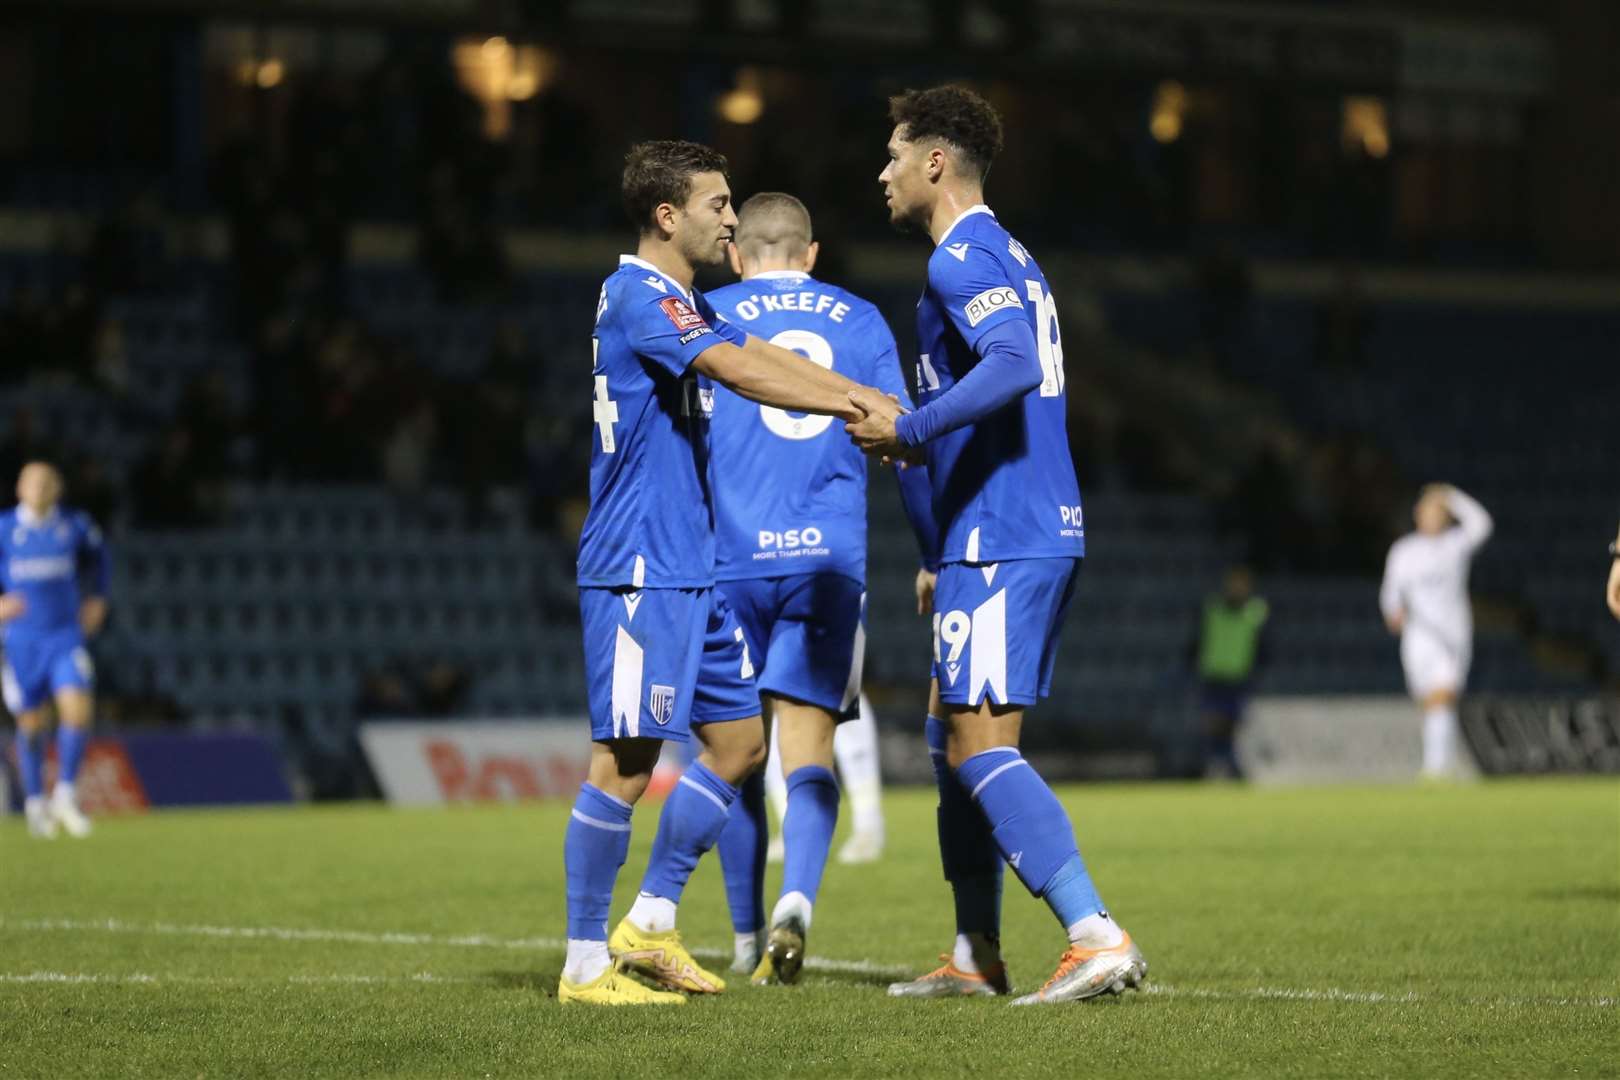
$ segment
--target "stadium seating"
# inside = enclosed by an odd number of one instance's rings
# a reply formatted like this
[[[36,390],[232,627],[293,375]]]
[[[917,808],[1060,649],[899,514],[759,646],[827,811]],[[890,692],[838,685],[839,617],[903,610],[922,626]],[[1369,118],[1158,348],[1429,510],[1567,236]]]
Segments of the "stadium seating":
[[[282,738],[341,744],[349,738],[363,677],[391,666],[454,662],[472,676],[464,714],[496,715],[584,709],[584,684],[574,600],[572,540],[533,527],[506,502],[473,529],[459,493],[434,488],[405,499],[377,486],[236,486],[221,527],[184,533],[126,532],[119,536],[114,586],[116,616],[97,652],[109,685],[168,694],[199,722],[259,724]],[[1311,310],[1294,301],[1264,301],[1256,318],[1256,347],[1242,355],[1237,375],[1269,386],[1305,426],[1372,433],[1413,476],[1450,478],[1478,493],[1498,516],[1498,535],[1478,563],[1477,588],[1522,601],[1536,625],[1483,619],[1476,647],[1475,687],[1486,690],[1555,690],[1586,686],[1591,675],[1537,662],[1522,630],[1600,641],[1593,550],[1613,525],[1614,425],[1559,361],[1614,337],[1620,321],[1514,311],[1481,314],[1413,304],[1377,307],[1366,366],[1350,373],[1313,370]],[[1081,739],[1112,746],[1163,747],[1191,731],[1194,690],[1188,658],[1199,603],[1243,550],[1216,527],[1215,508],[1196,496],[1139,493],[1112,486],[1086,493],[1089,557],[1064,638],[1052,701],[1032,742]],[[249,404],[247,352],[230,334],[217,288],[193,268],[159,294],[119,299],[106,309],[124,328],[133,393],[123,400],[79,385],[34,383],[0,392],[0,436],[15,406],[27,403],[49,436],[122,471],[172,416],[185,386],[201,372],[221,374],[235,405]],[[515,320],[541,363],[535,391],[542,401],[573,401],[584,340],[577,313],[594,302],[595,280],[539,274],[517,279],[509,304],[441,306],[424,274],[406,266],[360,266],[347,277],[350,305],[370,328],[406,340],[429,368],[453,380],[481,371],[500,320]],[[1260,582],[1275,611],[1261,689],[1277,693],[1400,692],[1396,651],[1376,612],[1376,580],[1285,576]],[[868,677],[874,684],[915,685],[925,678],[929,628],[913,614],[914,549],[892,482],[876,477],[871,517]],[[1158,350],[1184,349],[1199,333],[1189,295],[1105,295],[1113,331]],[[19,287],[61,285],[73,268],[52,257],[0,257],[0,300]],[[1504,396],[1493,383],[1534,351],[1553,377]],[[1444,404],[1428,398],[1425,380],[1436,370],[1470,375]],[[1560,437],[1540,447],[1519,442],[1513,433],[1557,415]],[[875,289],[905,339],[911,294]]]

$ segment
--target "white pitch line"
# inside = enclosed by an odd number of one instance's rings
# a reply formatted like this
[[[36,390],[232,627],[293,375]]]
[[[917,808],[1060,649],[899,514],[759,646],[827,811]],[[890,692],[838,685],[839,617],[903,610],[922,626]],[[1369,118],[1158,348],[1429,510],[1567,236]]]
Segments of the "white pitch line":
[[[554,952],[565,950],[565,940],[545,937],[505,938],[482,934],[447,935],[306,928],[220,926],[211,924],[131,923],[116,919],[83,920],[63,919],[17,920],[0,919],[0,929],[55,931],[80,931],[302,942],[306,941]],[[1448,1003],[1490,1005],[1614,1007],[1620,1004],[1617,997],[1478,997],[1454,999],[1414,993],[1394,994],[1326,988],[1263,987],[1224,989],[1176,986],[1150,982],[1144,986],[1145,993],[1162,997],[1243,1000],[1325,1001],[1355,1004],[1397,1004]],[[161,981],[230,982],[206,977],[131,975],[78,975],[50,972],[0,974],[0,982],[123,982],[143,984]],[[808,957],[804,965],[814,970],[904,978],[915,974],[915,969],[883,965],[873,961]],[[410,976],[328,975],[288,977],[293,983],[369,983],[373,982],[462,983],[480,981],[460,976],[441,976],[423,972]],[[697,956],[726,959],[724,950],[700,948],[691,950]]]
[[[424,972],[403,976],[389,976],[346,973],[330,974],[304,974],[270,978],[205,976],[178,974],[155,975],[147,973],[112,974],[108,973],[72,973],[48,971],[0,973],[0,984],[93,984],[146,985],[180,984],[218,986],[273,982],[297,985],[375,985],[408,983],[417,984],[464,984],[488,981],[469,977],[445,975]]]
[[[132,923],[112,918],[95,920],[54,919],[12,920],[0,918],[0,929],[48,931],[95,931],[117,933],[238,939],[461,948],[488,948],[527,951],[559,952],[566,949],[566,940],[554,938],[503,938],[482,934],[448,935],[402,932],[380,932],[308,928],[219,926],[210,924]],[[912,969],[881,965],[868,960],[842,960],[813,956],[806,959],[805,966],[813,970],[876,975],[891,978],[902,978],[913,974]],[[717,949],[694,948],[694,956],[726,959],[731,955]]]

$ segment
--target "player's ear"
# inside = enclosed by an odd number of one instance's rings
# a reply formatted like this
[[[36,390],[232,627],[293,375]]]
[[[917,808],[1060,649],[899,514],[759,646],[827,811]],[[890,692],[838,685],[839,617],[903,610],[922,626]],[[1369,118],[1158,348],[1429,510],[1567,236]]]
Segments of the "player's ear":
[[[727,244],[727,251],[729,263],[732,268],[734,273],[740,278],[744,277],[744,273],[739,249],[734,241]]]
[[[819,251],[819,242],[811,241],[807,248],[803,268],[805,273],[812,273]]]
[[[672,237],[676,231],[677,206],[668,202],[661,202],[653,209],[653,222],[657,230],[667,238]]]

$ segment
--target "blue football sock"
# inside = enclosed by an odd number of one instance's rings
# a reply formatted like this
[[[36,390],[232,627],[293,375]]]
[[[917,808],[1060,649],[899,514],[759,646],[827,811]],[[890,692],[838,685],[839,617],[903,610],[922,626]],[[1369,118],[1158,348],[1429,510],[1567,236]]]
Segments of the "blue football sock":
[[[42,733],[37,732],[30,735],[19,730],[16,735],[15,746],[19,771],[22,779],[25,796],[34,797],[44,795],[43,772],[44,758]]]
[[[565,835],[565,860],[569,939],[605,941],[614,885],[619,870],[625,861],[630,841],[632,806],[585,783],[577,797]]]
[[[713,847],[726,825],[730,807],[737,797],[738,790],[709,769],[700,761],[694,761],[686,770],[665,803],[648,865],[640,891],[651,896],[664,898],[678,904],[682,891],[702,854]]]
[[[764,924],[764,898],[763,891],[768,839],[763,771],[759,771],[747,778],[740,787],[738,799],[716,845],[722,868],[728,903],[735,933],[746,934],[760,930]]]
[[[1004,864],[983,813],[961,785],[946,759],[946,722],[929,715],[925,730],[940,799],[937,812],[938,838],[945,878],[952,885],[955,904],[957,934],[981,934],[991,941],[998,939]]]
[[[1045,900],[1065,927],[1104,909],[1080,857],[1068,816],[1051,790],[1014,747],[996,747],[972,756],[957,769],[959,779],[987,818],[999,850],[1031,893]]]
[[[75,783],[89,738],[89,728],[76,728],[64,724],[59,727],[57,734],[58,768],[58,782]]]
[[[783,823],[784,861],[783,895],[795,892],[802,893],[813,905],[825,869],[838,815],[840,794],[836,779],[831,771],[819,765],[807,765],[799,768],[786,778],[788,801]]]

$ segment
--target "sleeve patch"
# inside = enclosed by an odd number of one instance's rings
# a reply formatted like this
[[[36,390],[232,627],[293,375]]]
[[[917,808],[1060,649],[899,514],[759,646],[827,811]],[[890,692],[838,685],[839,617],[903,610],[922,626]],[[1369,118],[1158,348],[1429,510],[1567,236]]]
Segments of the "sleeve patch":
[[[707,325],[702,315],[695,311],[682,299],[675,297],[668,297],[658,302],[659,306],[674,325],[677,330],[684,332],[700,326]]]
[[[971,327],[975,327],[981,322],[997,311],[1007,308],[1022,308],[1023,305],[1014,289],[1010,286],[997,286],[985,290],[972,298],[966,305],[964,311]]]

